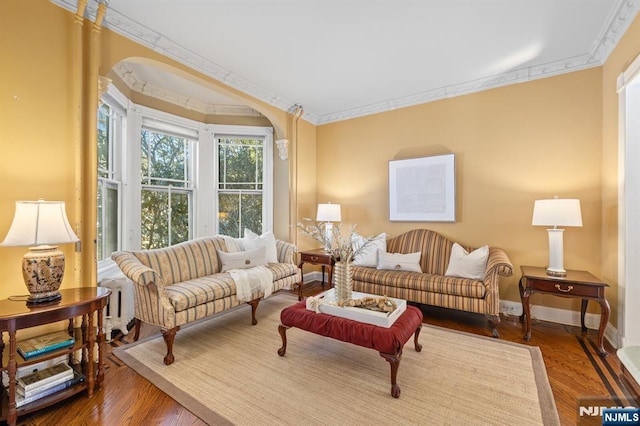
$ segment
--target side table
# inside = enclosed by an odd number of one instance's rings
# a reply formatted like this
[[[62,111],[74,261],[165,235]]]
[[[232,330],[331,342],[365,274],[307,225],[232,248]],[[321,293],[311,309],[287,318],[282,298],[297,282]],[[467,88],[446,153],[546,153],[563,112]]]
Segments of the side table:
[[[333,267],[335,263],[330,254],[323,249],[316,249],[312,250],[300,251],[300,260],[299,267],[302,272],[302,267],[305,263],[322,266],[322,286],[324,289],[324,278],[325,266],[328,270],[328,284],[331,288],[332,282]],[[301,281],[297,284],[298,288],[298,301],[302,300],[303,277]]]
[[[7,373],[9,385],[2,397],[0,420],[6,420],[8,425],[16,425],[17,417],[51,405],[86,389],[89,399],[93,396],[95,390],[101,387],[104,379],[104,365],[105,339],[103,324],[103,311],[108,302],[108,298],[111,293],[109,289],[98,287],[86,287],[60,290],[62,296],[61,301],[29,307],[26,303],[8,299],[0,300],[0,346],[2,353],[0,371]],[[64,354],[69,356],[70,362],[76,350],[81,350],[82,354],[80,366],[81,372],[86,376],[86,381],[18,408],[16,406],[16,376],[18,367],[26,366]],[[24,360],[18,356],[16,348],[17,334],[19,330],[67,320],[69,334],[81,337],[73,347],[47,353],[29,360]],[[74,320],[77,316],[82,318],[81,328],[75,329]],[[6,332],[9,338],[8,353],[5,352],[4,333]],[[97,355],[94,351],[97,343]]]
[[[587,305],[589,300],[594,300],[598,302],[602,311],[599,325],[597,346],[599,355],[605,358],[608,354],[603,345],[605,328],[610,316],[610,306],[605,297],[605,289],[610,286],[586,271],[568,270],[566,277],[554,277],[547,275],[544,267],[521,266],[522,276],[519,283],[519,287],[523,308],[523,313],[519,320],[526,321],[526,331],[523,339],[529,342],[531,335],[531,320],[529,300],[531,294],[536,292],[565,297],[581,298],[581,328],[583,333],[587,331],[584,320]]]

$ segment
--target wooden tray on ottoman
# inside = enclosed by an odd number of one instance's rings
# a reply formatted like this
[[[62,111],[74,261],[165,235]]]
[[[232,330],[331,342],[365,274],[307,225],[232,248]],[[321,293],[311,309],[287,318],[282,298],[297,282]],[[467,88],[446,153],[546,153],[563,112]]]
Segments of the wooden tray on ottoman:
[[[317,296],[322,302],[319,306],[320,312],[353,320],[388,328],[405,312],[407,305],[406,300],[392,298],[388,298],[396,303],[397,308],[393,312],[388,313],[355,307],[346,306],[342,308],[335,303],[335,289],[331,289]],[[379,296],[357,292],[352,292],[352,299],[359,299],[367,297],[381,297]]]

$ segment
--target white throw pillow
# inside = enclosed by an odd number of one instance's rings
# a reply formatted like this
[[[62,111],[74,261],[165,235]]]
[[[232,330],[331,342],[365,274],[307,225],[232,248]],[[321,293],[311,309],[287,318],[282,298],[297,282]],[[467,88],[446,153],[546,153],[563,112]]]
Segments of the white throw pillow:
[[[478,280],[483,280],[489,253],[489,247],[486,245],[479,248],[469,253],[464,248],[458,244],[454,242],[447,270],[445,275],[448,276],[473,279]]]
[[[259,236],[249,229],[245,228],[244,232],[243,245],[245,250],[248,250],[260,247],[265,247],[266,251],[266,258],[268,263],[278,263],[276,241],[274,234],[270,231],[268,231]]]
[[[378,260],[377,269],[392,270],[418,272],[422,272],[420,265],[421,252],[409,253],[410,254],[392,253],[387,253],[381,250],[378,250]]]
[[[226,253],[231,253],[235,252],[244,251],[243,240],[242,238],[236,238],[229,236],[219,234],[215,236],[224,239],[226,247]]]
[[[374,237],[365,248],[356,255],[352,265],[377,268],[378,260],[378,249],[386,253],[386,234],[384,232]],[[363,246],[367,240],[367,238],[355,232],[352,237],[352,244],[354,252],[355,252]]]
[[[265,256],[265,247],[260,247],[255,249],[231,253],[228,253],[218,250],[218,255],[220,259],[222,267],[221,268],[221,272],[225,272],[234,269],[246,269],[254,267],[267,265],[267,260]]]

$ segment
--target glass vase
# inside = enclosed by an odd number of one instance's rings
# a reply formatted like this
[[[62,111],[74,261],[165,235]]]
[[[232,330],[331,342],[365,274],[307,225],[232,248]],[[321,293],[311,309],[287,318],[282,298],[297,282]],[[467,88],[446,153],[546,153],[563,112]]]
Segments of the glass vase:
[[[335,299],[339,306],[343,306],[347,302],[352,299],[352,262],[346,261],[339,261],[335,263],[333,272],[334,282]]]

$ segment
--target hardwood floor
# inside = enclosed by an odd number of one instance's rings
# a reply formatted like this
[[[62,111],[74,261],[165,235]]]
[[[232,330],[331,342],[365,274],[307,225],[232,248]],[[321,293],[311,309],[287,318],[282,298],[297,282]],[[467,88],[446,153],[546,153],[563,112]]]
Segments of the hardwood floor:
[[[614,349],[605,341],[609,356],[605,359],[597,355],[595,342],[598,333],[592,329],[583,335],[579,328],[533,320],[532,325],[532,337],[529,343],[523,341],[524,328],[518,317],[502,316],[499,326],[500,339],[540,347],[562,424],[573,425],[578,424],[578,398],[605,398],[613,404],[634,405],[620,380],[621,367]],[[90,399],[81,394],[54,406],[20,418],[18,424],[25,425],[159,425],[200,425],[205,424],[146,380],[135,373],[110,352],[109,348],[106,364],[105,386]],[[482,316],[438,308],[421,306],[426,323],[487,336],[492,335],[487,320]],[[319,283],[305,284],[304,295],[313,295],[322,290]],[[142,325],[141,338],[159,333],[158,328]],[[126,344],[133,340],[133,332],[126,336],[119,336],[113,345]]]

